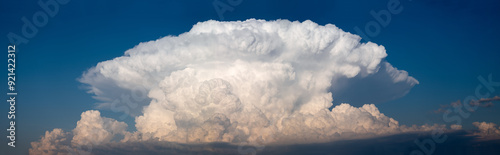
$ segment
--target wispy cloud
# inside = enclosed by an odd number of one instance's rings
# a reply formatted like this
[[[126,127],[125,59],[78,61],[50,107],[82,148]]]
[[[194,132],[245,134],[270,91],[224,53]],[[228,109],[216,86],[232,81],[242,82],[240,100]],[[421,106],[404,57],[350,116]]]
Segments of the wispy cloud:
[[[481,107],[491,107],[493,106],[495,101],[500,101],[500,97],[498,96],[494,96],[496,97],[488,98],[484,98],[477,100],[472,100],[468,103],[470,106]],[[441,105],[440,108],[434,111],[436,113],[443,113],[447,110],[451,108],[463,106],[460,100],[457,101],[451,103],[447,105]]]

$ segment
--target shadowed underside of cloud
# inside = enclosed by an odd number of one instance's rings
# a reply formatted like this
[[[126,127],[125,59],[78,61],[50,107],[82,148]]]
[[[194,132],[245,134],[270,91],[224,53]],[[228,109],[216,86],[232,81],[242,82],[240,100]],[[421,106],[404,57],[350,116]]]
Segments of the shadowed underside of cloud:
[[[125,52],[124,56],[102,62],[84,73],[80,81],[88,86],[89,92],[102,102],[98,107],[135,116],[136,132],[125,132],[126,124],[110,118],[101,117],[98,111],[85,111],[77,126],[71,133],[55,130],[50,133],[66,139],[54,140],[50,138],[42,139],[39,143],[69,141],[71,146],[85,146],[112,143],[116,136],[121,135],[120,143],[128,143],[151,141],[189,143],[227,142],[232,144],[245,143],[273,143],[277,144],[300,143],[314,143],[348,139],[355,139],[419,131],[428,131],[445,126],[400,126],[397,121],[381,113],[375,105],[366,103],[379,103],[403,96],[418,82],[405,71],[399,70],[384,60],[387,55],[383,46],[372,43],[360,43],[360,37],[343,31],[331,24],[321,26],[311,21],[293,22],[286,20],[268,21],[251,19],[246,21],[228,22],[209,21],[196,24],[190,31],[177,36],[170,36],[141,44]],[[132,92],[141,91],[148,95],[146,100],[135,99],[140,103],[114,102],[125,96],[138,96]],[[347,101],[352,101],[361,107],[355,107],[345,103],[339,104],[331,109],[335,97]],[[36,151],[46,144],[35,143],[32,150]]]
[[[373,74],[364,77],[360,75],[352,78],[342,77],[339,78],[334,81],[337,85],[336,87],[331,87],[330,90],[333,93],[334,103],[338,104],[341,103],[348,103],[352,105],[361,105],[371,103],[375,104],[380,103],[386,102],[391,100],[399,98],[407,94],[413,86],[420,83],[415,79],[407,74],[409,73],[403,70],[399,70],[387,62],[381,63],[379,71]]]
[[[133,154],[156,155],[164,154],[175,155],[196,155],[200,154],[207,155],[231,155],[238,154],[247,155],[251,154],[268,155],[301,155],[305,154],[332,155],[355,155],[362,154],[389,155],[412,154],[412,152],[421,152],[428,151],[432,154],[454,154],[458,155],[465,154],[473,154],[492,155],[500,153],[500,139],[492,140],[478,141],[467,132],[462,130],[458,131],[448,132],[444,134],[446,138],[444,143],[423,143],[426,139],[431,140],[433,136],[427,133],[421,133],[401,134],[372,138],[353,140],[344,140],[324,143],[304,144],[282,145],[264,145],[256,147],[249,145],[235,145],[227,143],[186,144],[160,141],[125,142],[119,143],[114,142],[83,148],[84,151],[97,155],[112,155]],[[60,154],[75,153],[63,149]]]

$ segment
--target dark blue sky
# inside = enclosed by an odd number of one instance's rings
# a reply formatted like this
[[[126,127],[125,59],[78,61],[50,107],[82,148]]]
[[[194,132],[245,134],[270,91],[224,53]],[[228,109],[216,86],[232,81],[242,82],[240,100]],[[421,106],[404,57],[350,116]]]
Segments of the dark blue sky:
[[[170,35],[177,35],[190,30],[192,26],[198,22],[212,19],[221,20],[212,4],[213,0],[193,1],[124,1],[92,0],[82,1],[72,0],[68,4],[59,6],[59,12],[47,22],[28,43],[18,45],[17,62],[18,101],[17,106],[18,149],[28,150],[30,142],[38,140],[45,131],[60,128],[68,131],[74,128],[83,111],[94,108],[95,100],[81,88],[81,84],[77,80],[84,71],[102,61],[123,55],[124,51],[142,42],[153,40]],[[388,54],[387,60],[398,69],[406,70],[420,82],[405,97],[377,105],[380,111],[404,124],[444,123],[442,115],[433,113],[441,106],[474,95],[476,86],[480,84],[476,77],[492,75],[494,81],[500,81],[500,51],[498,47],[500,40],[500,1],[450,0],[401,0],[402,13],[392,15],[390,23],[385,27],[381,27],[380,33],[371,37],[371,41],[384,46]],[[335,1],[318,1],[314,0],[302,1],[294,0],[269,2],[264,0],[253,1],[243,0],[241,4],[232,7],[234,11],[228,11],[223,14],[224,20],[245,20],[251,18],[271,20],[280,19],[296,20],[300,21],[311,20],[321,25],[331,23],[348,32],[357,33],[354,28],[359,26],[363,31],[366,24],[376,20],[369,11],[387,10],[389,0],[368,2],[357,0]],[[1,43],[8,44],[7,34],[11,32],[21,35],[22,17],[32,18],[34,13],[42,10],[36,1],[2,1],[0,5],[0,17]],[[463,121],[464,127],[469,129],[473,121],[484,121],[500,124],[500,109],[496,105],[489,108],[482,108]],[[103,116],[114,118],[121,115],[108,111],[103,111]],[[133,130],[133,117],[125,120]],[[7,117],[1,117],[2,127],[6,127]],[[5,103],[1,110],[5,112],[8,107]],[[500,95],[500,89],[490,95]],[[1,54],[2,61],[6,59],[6,54]],[[0,145],[3,151],[6,145]],[[7,91],[2,89],[3,95]],[[219,1],[228,4],[225,0]]]

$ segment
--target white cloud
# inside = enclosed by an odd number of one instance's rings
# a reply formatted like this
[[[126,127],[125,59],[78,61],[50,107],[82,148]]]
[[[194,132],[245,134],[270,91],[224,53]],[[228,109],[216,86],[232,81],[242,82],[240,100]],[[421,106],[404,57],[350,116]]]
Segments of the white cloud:
[[[143,115],[136,117],[138,133],[147,133],[160,140],[182,142],[212,142],[217,141],[230,142],[263,140],[273,142],[282,142],[293,137],[295,142],[324,141],[340,137],[344,134],[353,133],[360,135],[369,134],[379,134],[397,132],[399,125],[396,121],[381,114],[373,104],[357,108],[344,104],[329,111],[333,100],[332,95],[328,90],[336,87],[335,80],[341,78],[366,77],[379,72],[379,68],[384,67],[383,71],[390,83],[403,82],[408,85],[402,92],[406,93],[417,81],[406,72],[397,70],[387,62],[381,63],[386,56],[385,49],[373,43],[359,43],[360,37],[345,32],[332,25],[320,26],[310,21],[302,22],[249,20],[242,22],[222,22],[210,21],[196,24],[192,30],[177,37],[166,37],[153,42],[144,43],[126,52],[127,56],[104,62],[89,72],[107,77],[116,77],[114,81],[128,85],[135,83],[139,85],[149,85],[150,78],[131,75],[135,73],[148,76],[159,77],[160,81],[155,85],[151,85],[150,97],[153,101],[144,108]],[[223,122],[213,122],[208,119],[216,116]],[[144,84],[139,83],[141,78],[148,79]],[[167,61],[156,60],[163,58]]]
[[[117,121],[113,119],[100,116],[100,112],[95,110],[89,110],[81,114],[81,119],[77,123],[76,128],[71,132],[65,132],[61,129],[56,128],[52,132],[47,131],[40,141],[32,142],[32,148],[29,150],[30,154],[38,155],[69,154],[75,153],[76,154],[86,154],[91,152],[93,146],[101,144],[109,143],[116,135],[120,134],[124,135],[126,132],[125,130],[127,126],[125,123]]]
[[[77,122],[77,126],[73,131],[73,138],[71,142],[75,144],[82,145],[97,145],[97,144],[110,142],[113,137],[117,134],[125,134],[125,131],[128,125],[123,122],[119,122],[113,119],[100,116],[100,112],[95,110],[89,110],[81,114],[81,119]]]
[[[103,62],[84,73],[80,81],[88,85],[91,93],[98,99],[104,102],[99,107],[113,109],[112,101],[133,90],[146,89],[150,99],[141,102],[141,108],[129,108],[130,114],[136,116],[136,132],[130,133],[125,132],[126,124],[110,119],[101,118],[98,111],[89,111],[84,113],[73,133],[72,143],[107,143],[117,134],[125,134],[124,142],[154,140],[186,143],[209,142],[227,142],[231,143],[246,142],[297,143],[320,142],[340,139],[359,138],[432,129],[439,126],[408,127],[399,125],[397,121],[384,115],[372,104],[403,96],[418,82],[406,72],[395,68],[383,59],[387,56],[384,47],[370,42],[360,44],[360,37],[343,31],[331,24],[321,26],[311,21],[293,22],[286,20],[268,21],[251,19],[246,21],[230,22],[207,21],[196,24],[190,31],[177,36],[170,36],[141,44],[125,52],[124,56]],[[347,88],[354,90],[366,89],[382,87],[384,91],[380,94],[375,93],[376,97],[362,102],[363,107],[355,107],[348,104],[340,104],[329,110],[337,93],[352,98],[360,97],[354,92],[342,93]],[[365,86],[355,85],[365,79],[370,82],[383,84]],[[85,137],[93,137],[91,141],[81,142]]]
[[[142,43],[126,52],[125,56],[102,62],[84,74],[80,81],[89,85],[96,96],[102,99],[111,98],[107,89],[129,90],[144,86],[149,92],[149,96],[152,100],[149,104],[145,104],[142,113],[136,119],[137,133],[131,134],[126,139],[142,139],[157,138],[162,141],[191,142],[231,142],[264,140],[274,142],[293,137],[298,141],[330,140],[345,133],[368,134],[377,134],[397,132],[399,126],[398,122],[381,114],[374,105],[368,105],[358,108],[343,104],[329,112],[333,99],[329,90],[337,88],[337,79],[358,77],[358,81],[381,72],[386,75],[379,78],[387,79],[387,84],[404,83],[405,87],[397,92],[402,96],[418,82],[405,71],[398,70],[382,60],[387,56],[384,47],[371,43],[360,43],[360,37],[343,31],[333,25],[320,26],[310,21],[303,22],[249,20],[241,22],[227,22],[209,21],[196,24],[189,32],[176,36],[168,36],[155,41]],[[308,138],[308,135],[316,135],[315,138]],[[398,96],[390,94],[391,99]]]

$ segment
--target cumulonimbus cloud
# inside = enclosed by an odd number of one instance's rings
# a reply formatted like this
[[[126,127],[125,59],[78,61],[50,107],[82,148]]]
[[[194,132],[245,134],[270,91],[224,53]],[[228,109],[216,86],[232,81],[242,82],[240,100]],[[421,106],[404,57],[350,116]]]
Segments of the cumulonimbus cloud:
[[[293,22],[286,20],[267,21],[251,19],[244,21],[230,22],[208,21],[198,23],[188,32],[175,36],[169,36],[153,41],[142,43],[126,51],[124,56],[99,63],[84,73],[80,81],[89,86],[89,92],[102,102],[98,107],[113,109],[112,101],[127,93],[136,90],[146,90],[148,98],[142,102],[135,108],[129,108],[126,112],[135,117],[136,132],[125,132],[126,124],[106,118],[98,119],[96,111],[84,112],[81,122],[89,122],[89,124],[79,125],[73,132],[73,143],[79,142],[80,137],[91,134],[84,131],[99,129],[99,142],[109,142],[115,134],[124,134],[122,142],[155,140],[185,143],[218,142],[236,143],[241,142],[294,143],[324,142],[339,139],[348,139],[413,131],[430,130],[432,126],[412,127],[400,126],[397,121],[381,113],[373,103],[390,100],[404,95],[419,82],[405,71],[396,69],[384,59],[387,55],[384,47],[370,42],[361,44],[359,36],[344,31],[331,24],[321,26],[311,21]],[[331,111],[333,99],[339,95],[345,100],[354,100],[364,106],[357,107],[344,103],[335,105]],[[99,120],[100,124],[96,126],[91,123],[90,119]],[[356,90],[367,93],[356,96]],[[370,83],[370,86],[356,84],[361,82]],[[355,100],[356,97],[369,98],[366,100]]]

